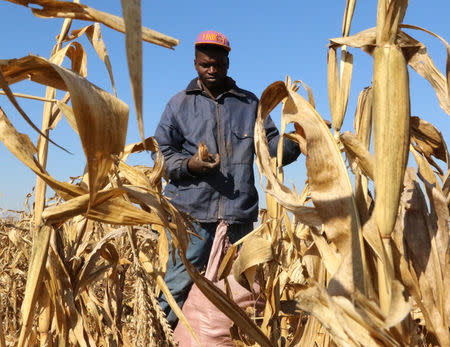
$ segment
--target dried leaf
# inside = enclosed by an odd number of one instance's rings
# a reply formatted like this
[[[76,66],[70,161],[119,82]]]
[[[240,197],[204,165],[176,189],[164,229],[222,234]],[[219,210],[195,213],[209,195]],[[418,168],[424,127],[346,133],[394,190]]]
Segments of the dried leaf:
[[[358,213],[353,195],[353,191],[345,164],[335,141],[326,124],[311,105],[300,95],[292,91],[281,82],[275,82],[266,89],[261,97],[257,122],[255,128],[255,141],[257,152],[256,162],[260,171],[265,173],[269,180],[269,174],[265,168],[261,158],[268,157],[267,143],[263,142],[262,122],[268,113],[282,98],[287,97],[282,112],[284,118],[289,122],[293,122],[303,128],[308,144],[308,154],[306,160],[307,172],[313,203],[324,224],[324,229],[329,240],[335,243],[339,253],[347,257],[342,259],[341,267],[333,281],[337,291],[346,291],[350,293],[356,288],[364,289],[364,280],[362,254],[362,236]],[[280,204],[289,209],[283,200],[274,196]],[[275,180],[270,180],[275,185],[282,186]],[[279,195],[279,190],[274,192]]]
[[[56,47],[58,48],[61,47],[62,43],[62,42],[66,37],[70,29],[72,23],[72,19],[68,18],[66,18],[63,23],[60,34],[57,37],[57,43]],[[74,3],[78,3],[81,1],[79,0],[73,0]]]
[[[61,118],[62,112],[61,114],[61,109],[58,107],[53,107],[52,109],[52,113],[50,118],[48,130],[54,130],[56,126],[59,122]],[[61,103],[67,105],[70,100],[70,94],[66,93],[62,99],[58,100],[54,99],[55,103]]]
[[[373,91],[372,87],[366,87],[359,95],[354,120],[354,125],[355,133],[357,137],[366,150],[369,150],[370,146],[370,141],[372,129],[372,115],[373,95]],[[355,198],[357,202],[362,224],[369,220],[370,217],[373,200],[369,192],[368,178],[358,172],[355,175]]]
[[[327,243],[326,239],[322,236],[315,233],[316,232],[311,232],[311,235],[314,241],[314,244],[317,249],[318,250],[323,263],[324,263],[325,267],[330,275],[333,276],[337,271],[341,262],[341,257],[331,245]]]
[[[400,30],[397,37],[397,45],[401,47],[407,57],[407,62],[418,74],[427,79],[435,91],[438,98],[439,104],[446,113],[450,115],[450,88],[447,79],[436,67],[433,61],[430,57],[427,52],[426,46]],[[372,55],[374,51],[376,35],[375,28],[371,28],[349,37],[335,38],[329,40],[333,43],[340,45],[346,45],[361,49]],[[449,55],[447,46],[447,57]],[[449,69],[447,66],[447,76]]]
[[[440,174],[442,180],[444,174],[442,170],[434,161],[431,157],[432,156],[443,161],[447,164],[447,171],[450,167],[450,159],[446,143],[440,131],[430,123],[418,117],[411,117],[411,142],[417,151],[424,155],[428,162],[436,168]]]
[[[79,135],[79,134],[76,122],[76,118],[73,111],[72,107],[64,103],[58,101],[57,104],[57,105],[73,130]]]
[[[446,69],[447,89],[450,94],[450,46],[447,41],[440,36],[426,29],[417,26],[402,24],[401,26],[402,28],[406,28],[423,31],[439,39],[445,45],[447,53],[446,64]]]
[[[107,51],[106,46],[103,40],[99,24],[96,23],[76,30],[73,30],[69,36],[64,38],[64,42],[72,41],[80,37],[85,33],[90,42],[95,50],[97,54],[104,63],[109,75],[114,93],[117,97],[110,59]],[[59,35],[58,39],[61,37]]]
[[[408,300],[408,296],[405,290],[405,288],[402,283],[394,279],[391,290],[392,290],[391,299],[390,310],[386,318],[384,323],[384,327],[388,329],[397,325],[401,323],[409,313],[412,307]]]
[[[30,126],[42,136],[46,138],[52,143],[59,148],[67,152],[68,152],[66,149],[55,143],[55,142],[48,138],[48,136],[41,132],[39,129],[32,121],[23,110],[18,103],[14,95],[10,89],[0,66],[0,86],[5,92],[5,93],[11,102],[25,120]]]
[[[57,51],[55,45],[55,51],[52,55],[49,60],[52,63],[56,65],[61,66],[65,58],[68,57],[71,61],[71,66],[70,70],[77,73],[83,77],[87,77],[87,58],[86,53],[83,47],[79,42],[73,42],[58,50]]]
[[[230,274],[238,250],[236,245],[232,245],[224,256],[217,273],[217,280],[219,281],[225,279]]]
[[[350,31],[351,23],[353,16],[356,3],[356,0],[347,0],[346,5],[346,6],[343,18],[342,31],[342,36],[348,36],[348,35]]]
[[[94,9],[85,5],[72,3],[64,1],[48,0],[7,0],[8,1],[20,5],[28,7],[32,4],[41,6],[41,8],[32,8],[30,7],[34,15],[45,18],[69,18],[98,22],[120,32],[125,33],[125,24],[123,19],[114,15]],[[179,40],[170,37],[143,26],[142,31],[142,40],[168,48],[172,48],[178,44]]]
[[[374,158],[361,142],[351,132],[347,131],[340,135],[340,139],[344,145],[346,152],[353,158],[357,159],[357,164],[364,174],[373,180],[374,176]]]
[[[87,332],[83,325],[83,320],[79,311],[75,303],[75,299],[72,287],[71,279],[62,259],[54,249],[54,245],[52,245],[49,250],[50,275],[52,278],[52,283],[57,286],[55,289],[56,294],[55,301],[60,302],[64,300],[64,307],[60,308],[63,310],[59,317],[66,320],[68,330],[65,337],[69,339],[72,344],[78,344],[86,347],[95,345],[94,339]]]
[[[72,70],[80,74],[85,77],[87,75],[86,62],[86,55],[84,49],[80,44],[76,43],[67,46],[61,49],[61,45],[58,43],[54,46],[50,60],[52,63],[60,66],[67,55],[72,61]],[[36,177],[36,182],[35,203],[34,214],[35,224],[38,225],[42,222],[42,212],[45,206],[46,184],[40,177]],[[37,158],[40,164],[45,168],[46,166],[48,154],[48,145],[47,138],[40,136],[37,143]],[[52,125],[52,114],[53,104],[46,103],[44,106],[42,122],[42,132],[47,136],[49,136],[49,131]],[[46,87],[46,98],[53,99],[56,97],[56,90],[52,87]],[[65,34],[65,32],[71,24],[71,19],[66,19],[61,30],[61,34]]]
[[[109,243],[109,241],[124,234],[124,230],[119,229],[106,235],[100,240],[96,244],[93,250],[87,256],[85,262],[73,284],[73,293],[76,297],[86,286],[94,281],[106,271],[112,267],[116,267],[119,260],[119,255],[114,246]],[[109,264],[96,267],[96,264],[102,256]]]
[[[445,261],[448,250],[448,223],[441,223],[441,230],[433,230],[431,226],[437,222],[430,223],[427,213],[427,203],[421,190],[413,169],[407,171],[405,178],[405,188],[402,195],[402,201],[396,229],[396,246],[402,256],[407,260],[408,264],[401,267],[402,278],[410,291],[414,296],[416,302],[420,307],[426,321],[427,329],[434,332],[442,345],[447,345],[450,340],[446,315],[446,307],[448,300],[448,290],[444,287]],[[446,208],[438,214],[444,213],[443,217],[448,219],[448,209]],[[437,243],[445,242],[445,246],[441,244],[438,249]]]
[[[341,67],[340,82],[339,107],[337,113],[339,116],[339,122],[341,126],[344,119],[347,107],[350,89],[352,73],[353,69],[353,55],[346,51],[343,51],[341,57]]]
[[[1,108],[0,109],[0,139],[10,151],[12,153],[21,161],[40,177],[56,191],[66,200],[68,200],[76,196],[87,193],[84,189],[68,183],[57,181],[46,172],[39,164],[34,156],[36,150],[27,136],[19,133],[17,131],[13,126]]]
[[[258,116],[255,127],[255,140],[256,162],[260,173],[264,173],[269,183],[266,192],[287,209],[295,214],[300,219],[302,223],[309,225],[320,225],[322,222],[315,209],[310,207],[304,206],[304,204],[297,195],[279,181],[274,173],[271,169],[271,161],[268,148],[268,144],[263,125],[264,119],[275,106],[288,95],[285,85],[281,82],[276,82],[269,86],[263,93],[258,108]]]
[[[234,276],[237,282],[249,290],[253,292],[253,284],[255,277],[257,265],[267,263],[273,259],[272,245],[270,241],[258,236],[254,236],[244,242],[233,267]]]
[[[123,162],[119,162],[119,166],[120,176],[124,178],[129,181],[131,185],[138,186],[151,190],[153,186],[151,185],[149,180],[144,171],[138,167],[132,167]]]
[[[337,111],[340,98],[339,73],[338,69],[337,54],[337,47],[331,47],[328,51],[327,59],[328,73],[328,84],[327,82],[328,90],[328,96],[331,114],[333,125],[335,129],[341,127],[337,127],[338,117]]]
[[[342,50],[341,57],[341,74],[339,76],[336,52],[337,48],[332,46],[329,50],[328,57],[328,87],[329,101],[333,125],[336,132],[340,131],[345,115],[348,101],[353,64],[353,56],[345,50]]]
[[[143,142],[145,143],[141,142],[131,144],[126,146],[123,152],[120,157],[121,160],[126,161],[129,155],[133,153],[138,153],[144,151],[145,149],[149,150],[153,152],[157,152],[158,150],[158,145],[154,137],[149,137]]]
[[[329,332],[336,343],[341,346],[377,346],[381,341],[384,345],[395,346],[401,346],[389,332],[381,326],[383,320],[374,320],[382,313],[378,312],[372,313],[372,316],[367,315],[368,310],[358,310],[358,306],[357,295],[353,300],[354,304],[347,298],[340,296],[329,296],[325,290],[316,285],[305,290],[300,290],[296,296],[297,302],[297,309],[305,310],[310,313],[319,320],[325,329]],[[376,311],[376,305],[372,305]]]
[[[431,168],[426,161],[421,160],[417,152],[413,151],[413,154],[419,167],[419,176],[424,184],[431,208],[430,219],[430,237],[432,241],[432,247],[436,254],[437,260],[440,264],[441,270],[443,272],[446,265],[446,258],[450,249],[449,240],[449,226],[448,222],[450,218],[445,197],[436,179],[431,172]]]
[[[124,193],[123,188],[115,188],[115,189],[98,192],[98,196],[88,211],[89,199],[89,195],[87,194],[74,198],[60,205],[50,207],[44,210],[43,217],[47,224],[53,224],[62,222],[77,215],[87,213],[86,218],[110,224],[125,225],[153,224],[164,225],[162,220],[154,213],[149,213],[142,210],[131,203],[126,201],[121,197],[114,197]]]
[[[141,0],[121,0],[122,8],[126,31],[126,49],[128,66],[130,77],[132,90],[140,136],[142,141],[145,141],[143,119],[143,97],[142,74],[142,43],[141,39],[142,35],[141,4]]]
[[[312,90],[307,84],[302,81],[296,81],[293,83],[297,83],[297,82],[307,91],[308,95],[308,101],[315,109],[315,103],[314,96]]]
[[[49,225],[63,222],[71,218],[80,214],[84,214],[87,209],[89,201],[89,194],[86,194],[76,197],[75,197],[64,203],[59,205],[49,207],[45,209],[42,217],[45,221]],[[121,189],[117,188],[112,190],[102,191],[97,194],[96,199],[92,205],[92,207],[99,205],[105,201],[121,195],[125,192]]]
[[[111,155],[118,154],[123,151],[127,131],[128,113],[128,108],[126,104],[92,84],[85,79],[40,57],[34,56],[28,56],[23,58],[9,61],[1,67],[8,83],[17,82],[31,76],[31,80],[65,90],[70,92],[74,114],[76,118],[77,127],[86,156],[89,175],[89,189],[91,203],[94,199],[96,192],[102,188],[107,174],[113,162]]]

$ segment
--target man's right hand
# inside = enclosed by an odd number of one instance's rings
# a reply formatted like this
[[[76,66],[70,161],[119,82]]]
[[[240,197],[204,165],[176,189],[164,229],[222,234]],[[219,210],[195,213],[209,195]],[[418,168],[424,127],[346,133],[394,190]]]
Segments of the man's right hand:
[[[208,175],[212,172],[219,166],[220,162],[220,157],[218,152],[213,160],[212,155],[210,155],[210,161],[204,161],[199,158],[198,153],[197,153],[189,159],[188,164],[187,163],[188,170],[192,175],[199,176],[204,176]]]

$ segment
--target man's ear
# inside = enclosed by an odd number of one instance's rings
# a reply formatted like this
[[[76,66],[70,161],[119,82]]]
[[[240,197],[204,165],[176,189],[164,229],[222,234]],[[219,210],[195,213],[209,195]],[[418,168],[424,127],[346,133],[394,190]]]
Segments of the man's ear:
[[[229,58],[230,57],[226,56],[226,67],[228,70],[229,66]]]

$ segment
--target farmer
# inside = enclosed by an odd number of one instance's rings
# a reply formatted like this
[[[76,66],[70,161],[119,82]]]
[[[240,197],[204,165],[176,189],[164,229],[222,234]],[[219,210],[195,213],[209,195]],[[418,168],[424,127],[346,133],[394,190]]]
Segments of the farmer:
[[[253,93],[239,88],[233,79],[227,76],[230,47],[228,39],[221,33],[214,31],[206,31],[199,34],[195,43],[195,55],[194,64],[198,77],[193,79],[184,90],[172,97],[165,108],[155,134],[156,139],[165,158],[166,173],[170,181],[166,187],[165,194],[177,208],[195,218],[199,223],[196,231],[202,239],[192,236],[186,256],[200,271],[207,263],[216,229],[221,220],[228,224],[227,232],[230,242],[235,242],[251,231],[258,215],[258,197],[254,182],[253,162],[255,153],[254,146],[254,130],[258,103],[258,99]],[[192,281],[177,254],[175,265],[170,255],[165,280],[178,305],[182,307],[190,289]],[[265,123],[265,128],[271,155],[276,156],[279,132],[269,116]],[[284,142],[283,165],[289,164],[294,161],[300,153],[299,145],[285,138]],[[161,294],[159,301],[172,327],[176,326],[178,319],[168,304],[165,297]],[[206,160],[202,160],[197,153],[199,144],[204,142],[211,156]]]

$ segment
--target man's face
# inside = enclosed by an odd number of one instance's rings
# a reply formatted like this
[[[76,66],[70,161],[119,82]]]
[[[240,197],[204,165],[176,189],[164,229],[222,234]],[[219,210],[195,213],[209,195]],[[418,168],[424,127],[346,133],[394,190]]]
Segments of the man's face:
[[[204,49],[202,50],[196,50],[196,57],[194,62],[195,68],[202,83],[209,89],[214,89],[223,86],[227,72],[229,64],[227,53],[220,49]]]

